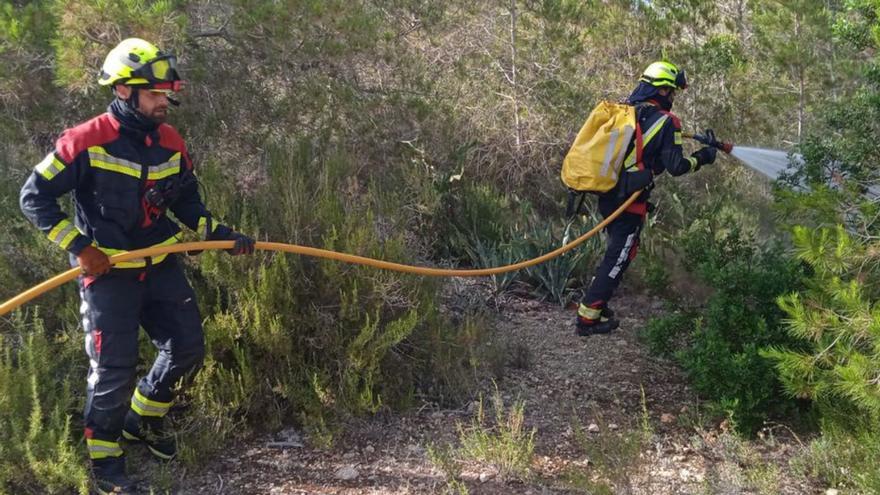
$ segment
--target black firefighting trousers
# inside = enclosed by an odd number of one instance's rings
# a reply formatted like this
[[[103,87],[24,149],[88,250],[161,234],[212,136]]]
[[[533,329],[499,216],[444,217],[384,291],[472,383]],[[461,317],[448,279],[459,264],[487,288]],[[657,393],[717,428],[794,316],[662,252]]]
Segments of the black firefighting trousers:
[[[582,300],[582,304],[595,308],[605,307],[620,283],[623,275],[630,263],[636,256],[640,240],[640,234],[644,219],[643,215],[624,212],[606,227],[608,242],[605,254],[596,270],[594,277],[588,290]]]
[[[138,345],[139,326],[143,327],[159,352],[150,370],[137,385],[138,395],[148,403],[170,403],[173,398],[172,388],[184,376],[195,371],[201,365],[204,355],[204,337],[194,292],[186,279],[181,266],[172,254],[161,263],[146,269],[116,269],[98,278],[80,278],[81,311],[86,334],[85,345],[90,362],[84,418],[87,436],[115,442],[120,435],[125,415],[132,400],[138,361]]]

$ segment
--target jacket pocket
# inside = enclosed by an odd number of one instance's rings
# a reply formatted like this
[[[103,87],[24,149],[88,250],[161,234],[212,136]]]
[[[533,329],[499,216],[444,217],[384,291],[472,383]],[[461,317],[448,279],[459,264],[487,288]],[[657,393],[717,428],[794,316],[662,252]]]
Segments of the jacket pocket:
[[[136,227],[140,214],[139,196],[136,189],[122,191],[112,191],[104,190],[98,195],[96,203],[98,205],[101,216],[106,220],[114,223],[125,231],[130,231]]]

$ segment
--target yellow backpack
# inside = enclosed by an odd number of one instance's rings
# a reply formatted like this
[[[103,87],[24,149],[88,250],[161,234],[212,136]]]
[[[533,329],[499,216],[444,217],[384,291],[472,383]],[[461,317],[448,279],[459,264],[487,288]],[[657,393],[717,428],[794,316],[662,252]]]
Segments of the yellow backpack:
[[[637,126],[635,106],[602,101],[592,111],[577,135],[574,142],[564,160],[561,172],[562,181],[572,190],[586,192],[604,193],[612,189],[618,181],[627,149],[635,133],[636,137],[637,161],[641,161],[641,133]]]

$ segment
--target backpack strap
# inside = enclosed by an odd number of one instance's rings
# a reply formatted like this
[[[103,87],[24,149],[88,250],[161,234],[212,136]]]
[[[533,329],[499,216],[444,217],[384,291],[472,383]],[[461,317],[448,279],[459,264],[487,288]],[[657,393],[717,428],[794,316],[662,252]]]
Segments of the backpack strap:
[[[636,123],[636,127],[635,136],[636,140],[635,144],[636,160],[636,165],[639,171],[644,170],[643,155],[644,150],[643,139],[643,134],[640,123],[637,118]]]
[[[565,215],[566,218],[572,219],[581,212],[587,193],[586,191],[579,191],[569,188],[568,193],[568,197]]]
[[[643,140],[643,134],[639,120],[637,119],[636,124],[635,143],[636,163],[635,165],[638,171],[645,171],[645,166],[643,160],[644,145]],[[627,207],[626,212],[640,215],[644,218],[647,214],[647,204],[646,202],[638,200]]]

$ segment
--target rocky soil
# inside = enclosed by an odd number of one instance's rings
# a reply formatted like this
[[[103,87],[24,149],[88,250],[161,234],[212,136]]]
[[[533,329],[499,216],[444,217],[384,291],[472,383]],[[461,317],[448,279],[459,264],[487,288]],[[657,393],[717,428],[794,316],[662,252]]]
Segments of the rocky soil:
[[[791,469],[789,461],[802,447],[799,439],[784,427],[767,428],[756,440],[743,440],[727,431],[727,424],[707,417],[679,370],[671,363],[649,355],[637,336],[649,317],[663,313],[661,301],[623,291],[615,300],[629,302],[616,308],[622,327],[612,334],[582,338],[573,334],[573,312],[548,303],[518,298],[503,301],[504,310],[497,321],[496,338],[517,351],[518,357],[497,382],[487,381],[482,394],[492,396],[495,385],[506,405],[524,401],[526,428],[535,430],[535,453],[529,476],[503,480],[495,467],[465,459],[461,479],[469,494],[627,493],[642,494],[724,494],[747,493],[788,494],[823,493]],[[477,403],[472,401],[459,409],[443,410],[428,406],[405,413],[354,422],[331,450],[315,449],[296,429],[287,429],[226,452],[198,473],[182,473],[183,479],[172,484],[174,494],[422,494],[452,492],[443,471],[432,463],[427,452],[429,445],[459,445],[459,424],[470,425]],[[644,431],[644,419],[650,428],[634,454],[624,454],[619,447]]]

